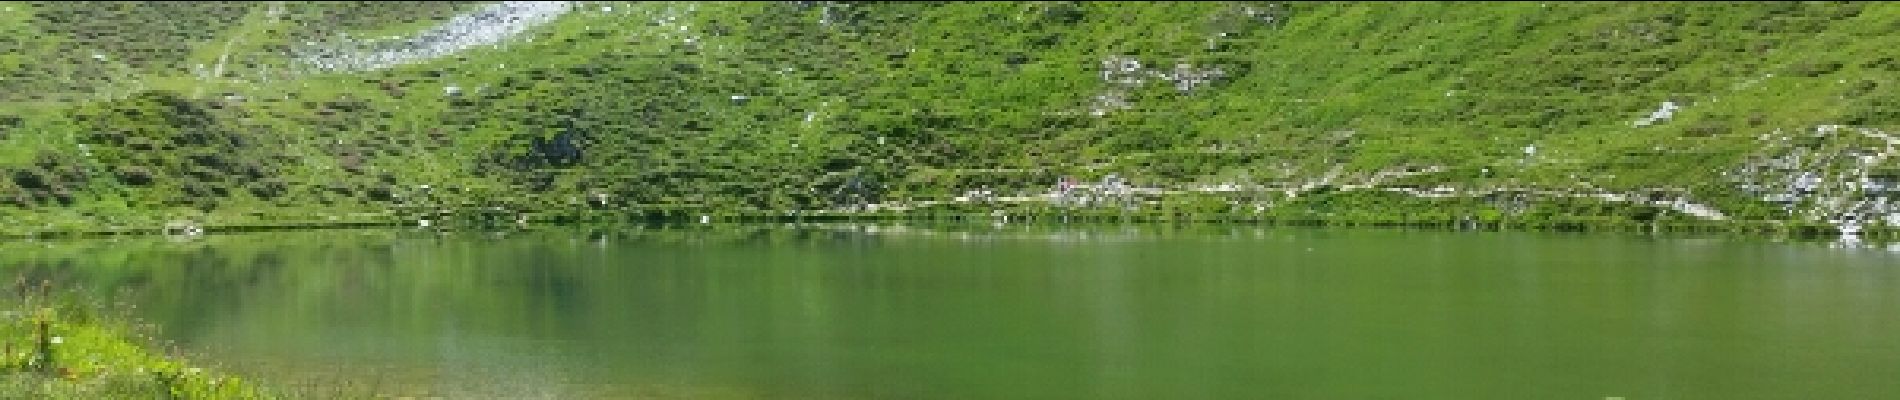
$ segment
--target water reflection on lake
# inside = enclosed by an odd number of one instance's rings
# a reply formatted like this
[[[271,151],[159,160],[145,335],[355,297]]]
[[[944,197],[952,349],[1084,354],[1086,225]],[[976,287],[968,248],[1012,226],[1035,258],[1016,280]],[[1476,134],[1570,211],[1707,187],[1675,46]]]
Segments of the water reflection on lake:
[[[153,238],[4,244],[0,270],[131,293],[140,315],[162,325],[166,335],[233,369],[278,382],[356,382],[398,395],[470,398],[1599,398],[1882,398],[1900,396],[1900,341],[1900,253],[1806,242],[1604,235],[1297,229],[1236,225],[954,226],[861,225],[625,227],[446,233],[415,229],[214,235],[182,242]]]

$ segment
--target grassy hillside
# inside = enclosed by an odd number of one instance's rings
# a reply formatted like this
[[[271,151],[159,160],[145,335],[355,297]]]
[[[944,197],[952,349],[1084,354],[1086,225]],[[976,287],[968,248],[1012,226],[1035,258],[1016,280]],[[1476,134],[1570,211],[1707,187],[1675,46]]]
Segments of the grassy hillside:
[[[1008,195],[1045,193],[1065,174],[1091,183],[1113,173],[1141,187],[1186,192],[1228,183],[1243,190],[1151,198],[1160,209],[1373,219],[1399,214],[1440,221],[1525,215],[1639,223],[1662,219],[1828,221],[1847,215],[1876,221],[1897,214],[1887,187],[1900,179],[1888,133],[1900,130],[1899,57],[1900,6],[1878,3],[1098,3],[574,2],[560,17],[502,41],[383,69],[322,69],[300,60],[310,54],[402,48],[405,38],[484,10],[488,3],[7,3],[0,13],[0,203],[9,231],[153,227],[175,218],[225,224],[366,218],[447,208],[572,209],[817,210],[860,202],[943,201],[983,187]]]

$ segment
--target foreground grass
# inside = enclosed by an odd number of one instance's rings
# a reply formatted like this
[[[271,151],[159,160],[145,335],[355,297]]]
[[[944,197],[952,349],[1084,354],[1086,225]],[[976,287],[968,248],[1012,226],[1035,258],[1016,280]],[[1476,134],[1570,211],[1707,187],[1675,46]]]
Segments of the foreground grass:
[[[240,378],[196,367],[175,351],[167,351],[146,333],[151,327],[137,325],[130,317],[114,313],[114,308],[79,293],[59,293],[49,283],[30,284],[17,281],[0,301],[0,398],[65,399],[250,399],[291,397],[285,394],[263,389]]]

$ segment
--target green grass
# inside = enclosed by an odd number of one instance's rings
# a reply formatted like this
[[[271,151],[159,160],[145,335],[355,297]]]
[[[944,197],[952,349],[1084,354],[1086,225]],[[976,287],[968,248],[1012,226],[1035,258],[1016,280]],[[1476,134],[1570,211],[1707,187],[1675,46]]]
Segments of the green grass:
[[[32,15],[51,6],[17,4],[0,18],[10,51],[0,62],[16,97],[0,99],[0,116],[20,117],[0,142],[0,217],[25,227],[54,222],[84,227],[115,219],[284,219],[431,207],[562,209],[574,198],[605,193],[625,204],[709,207],[720,210],[780,210],[830,206],[827,196],[853,174],[884,183],[883,197],[949,197],[983,184],[1021,189],[1047,187],[1060,173],[1094,178],[1107,172],[1155,183],[1217,182],[1241,177],[1295,184],[1338,168],[1348,181],[1402,166],[1441,166],[1447,172],[1407,178],[1418,186],[1573,188],[1583,182],[1612,191],[1687,190],[1692,198],[1753,219],[1799,219],[1770,212],[1722,175],[1748,159],[1787,151],[1756,139],[1763,134],[1808,132],[1822,123],[1900,130],[1899,99],[1891,95],[1900,7],[1877,3],[1272,3],[1268,2],[1098,3],[1053,2],[862,4],[588,2],[572,13],[504,44],[383,71],[299,74],[286,50],[340,32],[377,36],[419,31],[475,4],[297,4],[272,19],[266,2],[235,6],[230,20],[182,29],[156,20],[185,10],[128,5],[83,24],[53,24]],[[166,150],[123,160],[87,160],[72,153],[101,129],[138,129],[158,136],[207,132],[247,144]],[[209,117],[193,123],[142,118],[88,123],[84,116],[104,108],[161,114],[173,111],[136,102],[157,92],[171,93]],[[108,52],[154,55],[152,60],[92,63],[79,37],[87,28],[127,40]],[[530,145],[566,132],[570,116],[584,154],[576,162],[549,162]],[[1226,74],[1185,93],[1151,75],[1179,64]],[[1102,63],[1118,56],[1141,61],[1148,84],[1118,85],[1102,81]],[[173,169],[157,184],[133,187],[111,176],[127,164]],[[1879,147],[1852,134],[1819,138],[1831,152]],[[226,77],[203,79],[170,65],[207,64],[226,57]],[[1683,106],[1672,119],[1643,127],[1630,125],[1667,100]],[[54,176],[61,167],[83,170],[53,185],[21,185],[20,173]],[[1104,94],[1127,103],[1098,117],[1089,114]],[[1045,173],[999,177],[943,171],[1038,170]],[[189,157],[214,153],[224,158],[207,167]],[[1520,149],[1531,144],[1540,156],[1525,161]],[[1369,212],[1400,205],[1372,201]],[[1589,216],[1581,207],[1556,215]]]
[[[266,390],[243,379],[199,367],[149,337],[149,330],[123,315],[125,305],[105,305],[100,298],[36,283],[14,282],[0,302],[0,398],[63,398],[130,399],[170,398],[185,399],[251,399],[283,397],[281,393]]]

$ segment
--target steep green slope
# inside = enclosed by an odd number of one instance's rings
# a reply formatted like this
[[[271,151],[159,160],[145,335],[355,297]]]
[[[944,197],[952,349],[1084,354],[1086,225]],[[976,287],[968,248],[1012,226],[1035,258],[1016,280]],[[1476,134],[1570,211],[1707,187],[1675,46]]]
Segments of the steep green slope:
[[[501,42],[379,70],[324,70],[299,61],[317,48],[390,49],[409,45],[400,38],[484,9],[485,4],[246,4],[213,6],[9,4],[0,16],[6,96],[0,103],[0,212],[17,230],[151,225],[183,217],[225,224],[472,207],[559,211],[587,207],[724,211],[825,209],[866,201],[917,205],[987,188],[1010,194],[1044,194],[1063,175],[1094,182],[1111,173],[1156,190],[1216,194],[1157,196],[1151,208],[1345,219],[1456,221],[1511,216],[1633,223],[1662,219],[1809,220],[1890,218],[1895,180],[1891,135],[1900,119],[1894,90],[1900,7],[1879,3],[1065,3],[670,3],[576,2],[559,18]],[[112,37],[106,48],[84,38]]]

